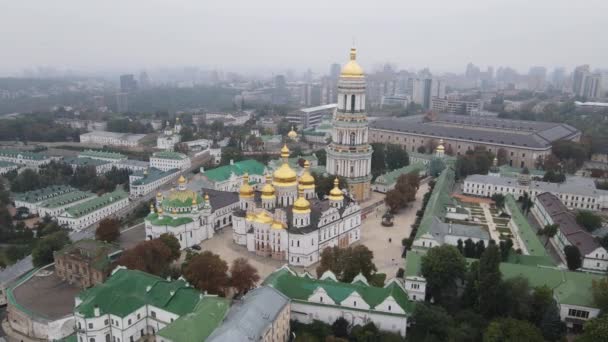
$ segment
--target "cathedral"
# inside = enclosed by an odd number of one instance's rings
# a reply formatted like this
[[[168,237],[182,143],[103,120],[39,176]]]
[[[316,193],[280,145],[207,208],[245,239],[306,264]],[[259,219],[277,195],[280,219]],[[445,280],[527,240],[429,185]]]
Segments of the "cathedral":
[[[351,48],[350,53],[350,61],[343,66],[338,83],[337,98],[337,109],[334,115],[333,122],[332,141],[327,148],[327,173],[345,177],[347,181],[349,193],[360,202],[369,199],[371,195],[371,164],[372,148],[368,141],[368,123],[365,104],[366,84],[363,70],[356,61],[356,48]]]
[[[239,209],[233,213],[233,238],[235,243],[246,246],[249,251],[257,255],[285,261],[292,265],[301,266],[308,266],[319,261],[321,252],[327,247],[346,247],[360,239],[361,209],[357,202],[339,188],[338,179],[334,180],[334,186],[323,200],[317,198],[315,188],[315,180],[310,171],[310,165],[307,160],[304,165],[304,169],[300,176],[288,165],[289,150],[286,145],[281,150],[282,164],[271,175],[267,173],[265,182],[260,191],[254,191],[245,173],[239,193]]]

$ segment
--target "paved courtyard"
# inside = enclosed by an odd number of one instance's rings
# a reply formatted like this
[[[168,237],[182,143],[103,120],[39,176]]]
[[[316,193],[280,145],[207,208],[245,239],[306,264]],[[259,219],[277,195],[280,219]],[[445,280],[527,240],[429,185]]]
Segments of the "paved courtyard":
[[[416,212],[421,208],[423,195],[428,191],[428,184],[424,183],[420,187],[416,195],[416,200],[406,208],[401,210],[394,218],[394,227],[385,227],[381,225],[381,217],[386,210],[384,205],[377,208],[375,214],[370,214],[363,223],[362,228],[362,238],[359,243],[368,247],[374,254],[374,261],[379,273],[386,273],[388,279],[395,277],[398,269],[403,266],[403,259],[401,258],[402,250],[401,240],[409,236],[411,232],[411,225],[415,222],[416,216]]]

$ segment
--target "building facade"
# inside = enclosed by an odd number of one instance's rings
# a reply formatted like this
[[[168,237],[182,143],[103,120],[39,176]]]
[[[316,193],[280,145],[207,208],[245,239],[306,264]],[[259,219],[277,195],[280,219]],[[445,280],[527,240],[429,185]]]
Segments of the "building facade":
[[[113,215],[129,205],[129,201],[128,194],[120,189],[113,192],[104,194],[100,196],[70,207],[57,217],[57,220],[60,225],[65,225],[69,228],[74,230],[79,231],[92,225],[109,216]]]
[[[157,189],[162,185],[177,177],[179,170],[175,169],[164,171],[154,168],[150,168],[142,171],[138,171],[130,175],[129,176],[129,192],[131,197],[141,197]]]
[[[184,170],[188,169],[191,165],[191,161],[189,157],[184,154],[176,152],[167,151],[163,151],[154,153],[150,158],[150,167],[152,167],[164,171],[172,170],[173,169]]]
[[[315,181],[310,172],[309,166],[306,162],[304,172],[298,177],[296,172],[288,164],[289,149],[285,145],[281,151],[283,163],[272,175],[268,174],[264,186],[257,193],[250,184],[247,174],[243,178],[243,183],[239,191],[239,210],[235,211],[233,219],[233,239],[236,244],[246,246],[249,251],[257,255],[285,261],[293,265],[308,266],[317,262],[322,251],[327,247],[346,247],[361,239],[361,207],[349,196],[344,194],[338,186],[337,177],[327,199],[320,200],[316,198]]]
[[[181,135],[179,134],[181,130],[181,123],[179,122],[179,118],[176,118],[176,122],[174,127],[171,127],[169,122],[167,120],[164,133],[157,138],[157,148],[162,150],[173,151],[175,145],[181,141]]]
[[[55,270],[58,277],[70,284],[73,284],[83,289],[103,283],[109,275],[111,270],[112,264],[120,255],[122,251],[116,245],[110,244],[98,240],[87,239],[81,240],[69,245],[58,251],[54,252]]]
[[[291,123],[302,129],[314,128],[321,124],[324,117],[332,117],[336,109],[337,106],[334,102],[333,104],[329,104],[315,107],[303,108],[299,110],[292,114],[287,115],[286,119]]]
[[[257,189],[265,180],[266,167],[261,163],[255,160],[251,159],[237,162],[231,162],[230,164],[207,170],[200,169],[204,188],[225,191],[234,192],[238,190],[243,182],[243,175],[247,174],[252,186]]]
[[[147,135],[143,134],[119,133],[103,131],[92,131],[94,132],[85,133],[80,135],[80,143],[103,145],[120,146],[129,147],[135,147],[139,145],[140,140],[144,138]]]
[[[119,153],[106,151],[94,150],[88,149],[90,150],[85,150],[78,154],[78,158],[85,158],[92,159],[114,163],[119,163],[127,161],[127,156],[123,154]]]
[[[41,218],[42,217],[48,216],[52,218],[55,218],[62,213],[68,208],[96,197],[93,193],[81,191],[72,191],[58,196],[42,202],[37,206],[38,214]]]
[[[40,153],[23,151],[4,149],[0,149],[0,161],[8,162],[23,166],[33,167],[37,167],[48,164],[53,160],[58,159]]]
[[[473,101],[453,100],[442,98],[435,97],[432,100],[431,110],[438,112],[462,115],[473,115],[483,109],[482,102],[480,101]]]
[[[45,188],[19,193],[14,193],[13,198],[14,204],[16,208],[23,207],[27,208],[31,214],[38,214],[39,207],[42,203],[66,194],[78,191],[78,190],[70,186],[54,185]]]
[[[372,149],[368,141],[368,122],[366,112],[366,86],[365,77],[362,69],[356,61],[356,49],[352,48],[350,52],[350,61],[343,67],[338,84],[338,101],[333,123],[332,141],[326,149],[327,153],[327,170],[329,174],[341,176],[347,179],[349,193],[358,201],[364,201],[371,197],[371,161]]]

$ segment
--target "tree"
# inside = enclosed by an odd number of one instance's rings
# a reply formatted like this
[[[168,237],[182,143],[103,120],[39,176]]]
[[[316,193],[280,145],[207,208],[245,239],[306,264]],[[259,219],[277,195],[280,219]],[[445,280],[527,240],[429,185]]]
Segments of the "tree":
[[[332,331],[334,336],[336,337],[347,338],[348,336],[348,328],[349,324],[347,320],[343,317],[339,317],[332,325]]]
[[[325,150],[323,149],[321,149],[314,152],[314,153],[318,160],[318,164],[321,165],[326,165],[326,158],[327,154]]]
[[[548,224],[543,228],[539,229],[538,234],[539,235],[543,235],[546,237],[546,241],[544,245],[545,246],[547,245],[550,239],[554,237],[557,233],[559,229],[559,224]]]
[[[65,231],[57,231],[46,236],[39,240],[32,251],[32,261],[35,267],[40,267],[52,263],[54,259],[53,253],[59,250],[71,242],[67,232]]]
[[[421,273],[426,280],[429,292],[436,300],[441,301],[442,296],[446,296],[455,295],[456,287],[456,281],[463,279],[466,271],[466,260],[456,247],[447,244],[437,247],[432,247],[422,259],[421,266]]]
[[[554,305],[553,293],[552,289],[545,285],[534,288],[532,293],[531,304],[531,314],[530,321],[536,325],[540,325],[541,320],[543,319],[545,313],[549,307],[549,306]]]
[[[230,286],[234,288],[237,294],[243,294],[255,287],[260,278],[257,269],[250,265],[247,259],[243,258],[238,258],[233,261],[230,270]]]
[[[475,258],[480,258],[483,254],[485,251],[485,244],[483,240],[481,240],[476,243],[475,248],[476,249]]]
[[[601,216],[597,215],[590,211],[582,210],[577,213],[576,218],[577,223],[584,227],[587,231],[591,232],[601,227],[602,225],[602,220]]]
[[[501,194],[496,193],[491,196],[492,201],[494,201],[495,205],[498,209],[502,209],[504,208],[505,200],[505,196]]]
[[[497,151],[497,156],[496,154],[497,162],[498,166],[507,164],[508,162],[508,152],[503,148],[499,148]]]
[[[173,234],[165,233],[159,236],[160,241],[163,243],[170,249],[171,253],[171,261],[173,261],[178,260],[181,255],[181,246],[179,241]]]
[[[154,239],[152,240],[142,241],[132,248],[124,251],[116,264],[124,266],[129,269],[138,270],[160,276],[165,276],[168,272],[172,256],[170,248],[159,239]]]
[[[502,261],[506,261],[512,249],[513,245],[513,242],[510,238],[506,240],[501,240],[499,243],[499,247]]]
[[[592,293],[595,305],[603,312],[608,312],[608,278],[605,277],[599,280],[592,280]]]
[[[561,168],[559,159],[558,159],[555,155],[551,154],[546,156],[545,157],[542,163],[542,169],[546,171],[547,172],[560,172],[561,174]]]
[[[376,271],[376,267],[373,263],[373,252],[363,245],[358,245],[354,247],[340,248],[336,246],[326,248],[322,251],[320,264],[316,270],[318,277],[322,276],[328,269],[336,275],[337,279],[343,282],[351,282],[358,274],[362,274],[366,279],[370,280]]]
[[[604,315],[590,320],[585,323],[583,328],[583,332],[578,339],[575,340],[578,342],[604,342],[608,341],[608,315]]]
[[[504,342],[511,341],[544,342],[544,340],[539,329],[528,322],[509,318],[502,318],[492,321],[489,325],[483,337],[483,342]]]
[[[509,299],[503,304],[507,317],[524,320],[529,320],[532,312],[532,292],[527,279],[519,276],[511,278],[503,282],[502,287],[502,293],[504,297]]]
[[[111,218],[105,218],[99,222],[99,224],[95,232],[95,238],[98,240],[108,242],[113,242],[117,240],[120,235],[120,220]]]
[[[581,267],[582,263],[581,254],[579,248],[576,246],[570,245],[566,245],[564,248],[564,253],[566,258],[568,269],[572,270],[572,271],[576,270]]]
[[[393,144],[386,144],[386,153],[385,155],[387,168],[390,170],[398,169],[403,167],[409,165],[409,156],[407,152],[401,145]]]
[[[562,173],[555,173],[554,171],[550,170],[551,171],[546,171],[542,179],[545,182],[559,183],[563,183],[566,179],[566,176]]]
[[[220,258],[220,256],[209,251],[205,251],[193,256],[183,271],[185,277],[193,286],[202,291],[206,291],[212,294],[224,295],[226,287],[229,285],[229,278],[227,274],[228,266],[226,262]]]
[[[428,341],[444,341],[448,339],[449,328],[452,324],[452,317],[446,312],[444,308],[438,306],[426,304],[421,302],[415,306],[412,316],[413,327],[412,335],[415,336],[412,340]]]
[[[385,203],[389,209],[390,213],[394,214],[398,212],[404,205],[403,202],[404,202],[402,194],[396,189],[392,189],[387,192],[385,196]]]
[[[330,190],[334,187],[334,181],[336,176],[332,175],[318,174],[312,171],[312,175],[315,180],[315,191],[318,198],[323,198],[328,195]],[[345,178],[337,175],[339,182],[339,188],[343,189],[347,188],[347,184]]]
[[[494,245],[490,245],[486,249],[480,259],[479,274],[479,303],[480,313],[486,317],[493,317],[498,314],[499,309],[501,306],[501,301],[500,297],[501,293],[500,289],[501,281],[501,274],[499,268],[501,260],[499,249]]]
[[[461,299],[462,303],[465,308],[469,308],[473,310],[477,310],[478,308],[479,292],[478,294],[479,276],[479,261],[473,261],[470,265],[465,277],[465,288],[462,295]]]
[[[476,254],[475,249],[475,244],[469,237],[468,239],[464,241],[464,256],[467,258],[474,258]]]
[[[539,327],[544,338],[549,341],[560,341],[562,338],[566,330],[565,324],[561,320],[559,309],[556,303],[553,301],[547,308],[544,313],[541,321]]]
[[[222,153],[220,165],[229,165],[231,161],[235,162],[243,160],[243,155],[241,149],[236,147],[227,147],[223,149],[222,148]]]
[[[371,160],[371,172],[374,179],[386,171],[386,156],[385,145],[380,143],[372,143],[371,145],[373,150]]]

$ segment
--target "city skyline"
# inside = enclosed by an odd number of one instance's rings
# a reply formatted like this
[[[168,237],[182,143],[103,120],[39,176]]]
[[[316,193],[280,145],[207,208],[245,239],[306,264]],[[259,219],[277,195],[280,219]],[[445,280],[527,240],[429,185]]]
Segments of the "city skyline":
[[[248,72],[260,70],[280,71],[290,69],[301,72],[309,68],[318,73],[328,73],[330,64],[344,59],[346,50],[354,43],[360,52],[360,59],[363,69],[373,71],[388,61],[403,69],[420,69],[428,67],[437,72],[463,72],[467,63],[472,62],[484,69],[488,66],[510,66],[522,73],[527,73],[530,67],[542,65],[550,69],[560,66],[572,71],[577,65],[589,64],[594,68],[606,68],[607,48],[581,37],[591,37],[608,28],[608,23],[601,18],[608,5],[599,1],[588,1],[582,4],[563,1],[538,1],[533,4],[517,2],[487,4],[472,0],[455,3],[386,1],[375,5],[354,1],[336,1],[329,4],[290,4],[290,8],[276,1],[251,4],[243,1],[232,1],[228,4],[202,4],[184,0],[177,3],[143,2],[82,4],[71,0],[62,0],[54,5],[15,3],[0,15],[0,27],[5,34],[0,39],[4,52],[1,75],[41,66],[78,70],[137,70],[168,66],[198,66],[202,68]],[[22,23],[27,18],[27,27]]]

